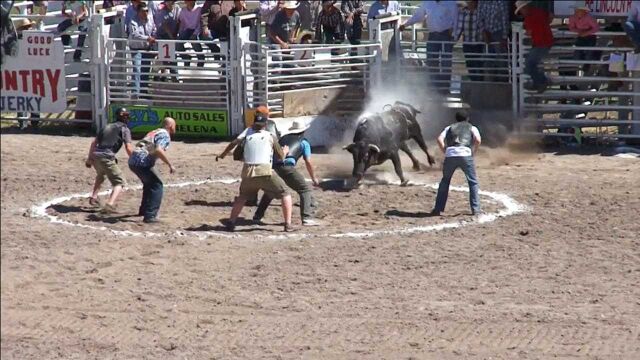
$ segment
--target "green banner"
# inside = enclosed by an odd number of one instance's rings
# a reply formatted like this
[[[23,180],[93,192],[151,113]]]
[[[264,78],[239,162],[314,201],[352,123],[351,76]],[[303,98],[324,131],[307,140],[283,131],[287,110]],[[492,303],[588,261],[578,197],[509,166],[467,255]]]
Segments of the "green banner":
[[[170,117],[176,120],[176,135],[180,136],[218,137],[222,138],[228,136],[228,116],[227,111],[220,110],[185,109],[135,105],[112,104],[110,107],[110,118],[113,122],[113,114],[118,107],[126,107],[130,113],[130,118],[129,127],[134,134],[145,134],[150,131],[160,127],[162,120],[166,117]]]

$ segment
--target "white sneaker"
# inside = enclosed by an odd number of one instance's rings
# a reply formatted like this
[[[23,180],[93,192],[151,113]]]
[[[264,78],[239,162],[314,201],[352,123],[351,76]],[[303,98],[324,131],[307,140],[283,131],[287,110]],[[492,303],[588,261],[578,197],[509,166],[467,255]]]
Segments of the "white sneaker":
[[[314,219],[304,219],[302,222],[303,226],[320,226],[324,225],[322,222]]]

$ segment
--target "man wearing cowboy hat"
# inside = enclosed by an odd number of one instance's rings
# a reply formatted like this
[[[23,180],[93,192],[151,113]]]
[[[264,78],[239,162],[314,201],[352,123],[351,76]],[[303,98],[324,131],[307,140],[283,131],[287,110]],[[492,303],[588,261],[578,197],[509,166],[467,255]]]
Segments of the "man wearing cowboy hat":
[[[27,30],[31,30],[37,25],[28,18],[20,18],[12,20],[17,34],[18,39],[22,39],[23,32]],[[19,120],[18,121],[19,128],[23,130],[27,128],[26,120],[21,120],[31,118],[30,122],[33,128],[37,128],[39,124],[40,114],[34,112],[30,113],[24,112],[19,112],[18,115]]]
[[[548,86],[549,81],[543,70],[539,69],[539,65],[548,54],[553,44],[554,40],[550,25],[548,21],[549,14],[546,10],[532,6],[530,0],[520,0],[516,2],[516,8],[515,13],[524,16],[524,26],[528,34],[531,38],[532,46],[525,60],[525,73],[532,78],[532,82],[524,85],[527,90],[535,90],[539,93],[544,92]]]
[[[296,165],[301,157],[304,159],[307,170],[312,180],[313,186],[319,186],[319,181],[316,176],[311,159],[311,147],[308,141],[304,137],[304,132],[310,127],[298,121],[294,121],[287,134],[280,139],[279,144],[284,148],[288,148],[288,153],[284,160],[274,163],[274,170],[284,181],[290,188],[297,192],[300,198],[300,212],[303,226],[316,226],[321,225],[319,221],[313,219],[313,213],[314,201],[311,188],[302,174],[296,169]],[[259,223],[273,198],[267,193],[265,193],[254,215],[253,220]]]
[[[299,13],[296,10],[298,6],[297,1],[284,1],[282,8],[276,15],[269,28],[268,34],[272,44],[277,44],[283,49],[288,49],[290,44],[296,39],[297,33],[301,26]]]

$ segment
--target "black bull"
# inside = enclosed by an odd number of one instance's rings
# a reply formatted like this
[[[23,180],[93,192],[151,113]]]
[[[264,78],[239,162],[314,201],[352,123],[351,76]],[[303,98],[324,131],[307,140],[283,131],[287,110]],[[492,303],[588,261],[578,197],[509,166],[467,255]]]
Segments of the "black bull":
[[[430,165],[436,164],[428,150],[422,134],[420,126],[417,121],[416,115],[421,112],[408,104],[397,102],[390,109],[378,114],[361,118],[357,126],[352,144],[343,147],[353,155],[354,162],[353,175],[357,182],[361,181],[365,172],[369,167],[381,164],[390,159],[393,163],[395,171],[404,186],[408,183],[404,176],[398,151],[402,150],[409,156],[413,163],[414,170],[420,170],[420,164],[410,150],[405,141],[411,139],[415,140],[420,147],[426,154]]]

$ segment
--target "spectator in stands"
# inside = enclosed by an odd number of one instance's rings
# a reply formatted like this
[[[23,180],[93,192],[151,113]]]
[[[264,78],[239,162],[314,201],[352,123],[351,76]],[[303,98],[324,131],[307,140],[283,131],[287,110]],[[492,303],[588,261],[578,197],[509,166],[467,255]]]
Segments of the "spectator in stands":
[[[631,2],[630,12],[629,10],[627,21],[623,25],[624,28],[630,40],[634,43],[635,47],[635,53],[640,53],[640,1],[635,1]]]
[[[101,206],[98,196],[101,186],[107,177],[112,185],[112,190],[109,198],[101,210],[102,213],[111,214],[115,212],[115,203],[125,183],[124,177],[118,165],[116,155],[123,145],[129,158],[133,152],[131,133],[127,125],[130,119],[130,115],[126,108],[118,108],[115,112],[115,121],[106,125],[103,129],[100,130],[91,144],[88,156],[85,164],[87,168],[95,167],[96,175],[92,193],[89,199],[90,206]]]
[[[482,29],[484,41],[488,44],[490,53],[496,56],[495,60],[489,60],[485,62],[484,66],[488,68],[495,68],[486,71],[489,76],[488,81],[508,81],[507,72],[494,69],[497,68],[507,68],[507,57],[499,55],[507,53],[507,40],[510,29],[509,10],[509,2],[502,0],[483,0],[478,2],[478,27]]]
[[[544,10],[530,5],[531,1],[523,0],[516,1],[516,14],[522,14],[524,17],[524,26],[528,35],[531,37],[532,46],[525,60],[525,73],[532,77],[532,82],[524,85],[527,90],[535,90],[541,93],[545,91],[549,84],[549,81],[543,70],[538,67],[546,55],[547,56],[554,41],[553,35],[548,20],[549,14]]]
[[[35,113],[19,112],[17,115],[19,128],[23,130],[27,128],[27,121],[21,119],[31,119],[30,122],[33,128],[37,128],[39,124],[40,113]],[[14,29],[16,30],[17,38],[21,39],[23,35],[23,31],[28,30],[32,30],[36,23],[31,21],[27,18],[20,18],[12,21]]]
[[[200,40],[207,41],[206,45],[214,55],[214,59],[219,60],[220,47],[212,40],[218,39],[221,41],[228,41],[230,33],[230,24],[228,16],[223,13],[222,6],[218,1],[211,1],[207,0],[203,6],[201,13],[201,34],[199,38]]]
[[[457,1],[461,8],[458,13],[453,39],[456,43],[464,35],[463,51],[466,59],[466,65],[471,81],[480,81],[484,78],[481,77],[483,63],[481,59],[485,46],[481,42],[481,38],[482,30],[479,26],[477,8],[478,0],[472,0],[468,1]]]
[[[267,31],[270,28],[278,12],[281,10],[285,0],[260,0],[259,7],[259,12],[262,21],[266,22]]]
[[[29,13],[32,15],[38,15],[45,16],[47,13],[48,5],[48,1],[34,1],[29,7]],[[42,31],[44,30],[44,22],[42,18],[34,20],[33,29],[36,29]]]
[[[196,0],[185,0],[185,7],[181,9],[179,16],[179,32],[178,39],[183,41],[176,44],[176,50],[179,52],[185,52],[185,41],[192,40],[197,40],[201,32],[201,8],[196,6]],[[204,67],[204,57],[200,43],[191,43],[193,50],[197,52],[198,63],[197,67]],[[188,54],[184,53],[180,55],[182,59],[187,59],[183,62],[185,67],[189,67],[189,61],[192,57]]]
[[[298,6],[296,1],[285,1],[282,6],[282,10],[277,13],[269,29],[268,34],[271,43],[279,45],[283,49],[288,49],[290,44],[296,39],[300,26],[300,15],[296,10]]]
[[[69,1],[64,1],[62,5],[62,15],[67,18],[57,25],[57,34],[62,36],[61,37],[63,45],[70,46],[71,36],[67,34],[63,34],[67,29],[75,25],[77,25],[81,34],[78,35],[78,40],[76,49],[73,56],[73,60],[77,62],[81,62],[82,50],[88,29],[84,23],[88,16],[88,9],[84,0],[71,0]],[[66,10],[70,10],[69,14]]]
[[[125,32],[128,36],[130,33],[130,25],[133,20],[137,18],[137,10],[142,0],[131,0],[129,4],[129,5],[125,11],[125,16],[124,20],[125,24]]]
[[[400,31],[403,31],[406,27],[423,21],[426,16],[427,26],[429,31],[428,38],[426,45],[427,51],[427,65],[431,74],[432,86],[435,86],[441,93],[448,94],[450,85],[452,66],[453,36],[452,35],[455,24],[458,17],[458,8],[455,1],[428,0],[423,2],[410,19],[400,26]]]
[[[235,16],[237,15],[235,14],[241,13],[245,11],[247,11],[246,1],[244,0],[234,0],[234,7],[230,10],[229,15],[230,17]],[[249,20],[243,20],[241,23],[241,27],[247,27],[251,25],[251,21]]]
[[[581,5],[575,6],[574,14],[569,19],[569,30],[578,34],[575,42],[575,46],[580,47],[594,47],[597,42],[597,38],[595,34],[599,31],[599,25],[595,19],[590,14],[590,10],[587,6]],[[595,57],[593,51],[581,50],[576,50],[574,53],[574,60],[589,61],[599,59],[599,57]],[[586,64],[581,66],[585,74],[589,69],[591,64]]]
[[[298,6],[297,10],[300,15],[301,30],[309,30],[313,29],[314,23],[314,15],[312,12],[312,4],[310,0],[298,0]]]
[[[163,194],[163,182],[154,166],[158,158],[168,165],[171,174],[175,173],[175,169],[167,157],[166,152],[170,145],[171,135],[175,134],[176,130],[176,124],[174,119],[167,117],[163,119],[162,128],[157,129],[147,133],[143,140],[139,141],[129,159],[128,163],[130,170],[136,174],[143,184],[143,193],[138,215],[143,217],[143,222],[148,223],[158,223],[158,212],[161,205]]]
[[[130,41],[130,49],[135,52],[133,59],[134,59],[135,72],[134,76],[135,82],[135,89],[137,94],[143,93],[147,93],[147,88],[149,85],[149,75],[151,59],[155,57],[155,54],[151,52],[156,44],[156,31],[155,23],[150,18],[149,9],[145,2],[141,2],[136,12],[137,17],[132,20],[129,37]]]
[[[288,232],[293,230],[291,223],[292,205],[291,195],[287,191],[284,183],[280,177],[275,175],[272,169],[272,163],[275,153],[276,159],[283,160],[288,152],[288,148],[281,148],[275,136],[266,130],[267,117],[263,114],[257,113],[252,127],[246,129],[237,137],[244,143],[242,158],[244,164],[242,170],[241,180],[239,195],[235,199],[231,213],[230,218],[222,223],[228,231],[234,231],[237,219],[248,199],[257,195],[258,190],[262,190],[273,198],[281,199],[284,222],[284,231]],[[219,158],[223,158],[226,153],[222,153]]]
[[[121,5],[124,5],[128,2],[125,0],[104,0],[102,6],[103,9],[109,9],[113,7]]]
[[[341,9],[345,18],[345,22],[347,37],[351,45],[359,45],[361,40],[363,27],[362,15],[364,12],[364,1],[360,0],[343,0],[341,4]]]
[[[379,15],[387,14],[393,12],[400,13],[400,6],[398,1],[383,0],[376,0],[371,6],[368,13],[367,19],[369,20],[374,18]],[[455,6],[455,1],[454,4]]]
[[[344,20],[340,11],[334,5],[336,1],[330,0],[323,0],[322,3],[323,8],[316,20],[315,26],[315,40],[320,43],[331,44],[342,43],[344,40]]]
[[[156,20],[157,38],[164,40],[176,40],[178,35],[179,19],[180,8],[176,6],[174,0],[164,0],[162,4],[158,8],[155,19]],[[178,71],[176,68],[177,62],[165,62],[165,65],[169,65],[169,72],[177,77]],[[164,77],[161,78],[164,82]]]

